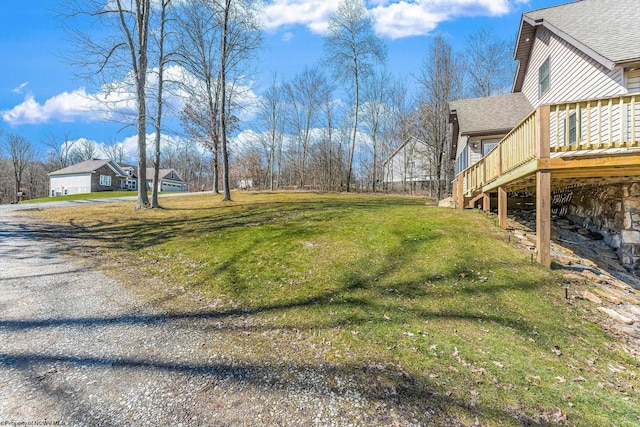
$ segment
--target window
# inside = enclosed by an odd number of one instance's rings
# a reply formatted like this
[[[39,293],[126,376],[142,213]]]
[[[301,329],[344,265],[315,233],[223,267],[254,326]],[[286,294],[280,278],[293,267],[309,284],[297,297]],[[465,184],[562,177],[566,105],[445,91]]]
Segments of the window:
[[[103,186],[111,186],[111,176],[100,175],[100,185]]]
[[[550,60],[548,57],[540,67],[538,71],[539,73],[539,98],[549,89],[550,85]]]
[[[456,174],[460,173],[461,172],[467,168],[467,150],[465,146],[465,149],[462,151],[457,159],[456,164]]]
[[[576,125],[577,127],[576,120],[576,115],[575,111],[570,113],[569,118],[568,131],[566,128],[567,125],[565,121],[565,131],[566,133],[567,131],[569,140],[568,141],[570,145],[576,144],[577,140]]]
[[[493,139],[489,140],[482,140],[482,155],[485,156],[490,152],[498,145],[499,141],[499,139]]]

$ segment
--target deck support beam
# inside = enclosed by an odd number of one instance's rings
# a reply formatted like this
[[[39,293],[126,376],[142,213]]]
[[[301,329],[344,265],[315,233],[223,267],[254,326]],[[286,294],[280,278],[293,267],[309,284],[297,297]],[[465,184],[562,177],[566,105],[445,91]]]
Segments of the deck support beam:
[[[458,177],[457,182],[457,187],[456,189],[457,193],[457,197],[456,208],[459,209],[464,209],[464,193],[463,176],[461,173]]]
[[[498,187],[498,222],[500,227],[504,229],[508,228],[507,227],[507,193],[505,187]]]
[[[550,249],[551,231],[551,175],[549,170],[541,170],[536,173],[536,236],[537,262],[546,267],[550,267],[551,261]]]
[[[490,210],[490,197],[488,193],[482,193],[483,195],[483,211],[488,213]]]
[[[536,238],[537,260],[538,263],[548,268],[551,263],[550,247],[551,235],[551,173],[549,169],[540,169],[536,171]],[[550,106],[539,107],[536,115],[537,141],[536,153],[539,160],[546,160],[550,158]],[[567,122],[569,117],[567,113]]]

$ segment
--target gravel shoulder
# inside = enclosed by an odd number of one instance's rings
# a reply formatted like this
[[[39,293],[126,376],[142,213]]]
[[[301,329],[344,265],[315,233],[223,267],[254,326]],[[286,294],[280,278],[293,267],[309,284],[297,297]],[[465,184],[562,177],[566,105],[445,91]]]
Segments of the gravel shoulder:
[[[94,426],[231,425],[423,425],[436,418],[438,425],[458,423],[436,409],[438,400],[427,396],[415,396],[411,404],[404,403],[401,395],[381,396],[372,384],[367,384],[372,373],[357,367],[347,368],[314,363],[307,365],[289,363],[286,354],[273,354],[270,361],[249,357],[244,343],[252,335],[270,333],[249,326],[243,313],[223,313],[201,307],[192,311],[168,311],[102,273],[87,260],[74,259],[49,239],[38,239],[39,234],[50,232],[42,225],[22,217],[13,208],[4,208],[0,213],[0,422],[58,422],[62,425]]]

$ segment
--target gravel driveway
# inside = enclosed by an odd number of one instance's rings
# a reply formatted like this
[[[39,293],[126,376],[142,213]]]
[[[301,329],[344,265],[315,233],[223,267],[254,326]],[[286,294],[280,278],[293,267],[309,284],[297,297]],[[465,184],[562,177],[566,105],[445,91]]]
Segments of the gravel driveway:
[[[281,362],[248,363],[242,345],[229,341],[229,335],[219,332],[229,328],[239,328],[245,320],[242,313],[219,313],[212,309],[189,312],[166,312],[100,272],[95,267],[71,258],[48,239],[38,239],[43,226],[19,216],[14,207],[0,208],[0,423],[48,422],[52,425],[112,426],[273,425],[412,425],[429,418],[428,412],[368,393],[362,386],[363,371],[338,369],[334,366],[315,365],[303,366]]]

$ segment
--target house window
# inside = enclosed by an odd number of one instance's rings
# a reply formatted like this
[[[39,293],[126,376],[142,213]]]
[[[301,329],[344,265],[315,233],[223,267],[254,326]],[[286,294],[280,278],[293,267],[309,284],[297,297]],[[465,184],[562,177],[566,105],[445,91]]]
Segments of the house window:
[[[467,168],[467,151],[466,146],[465,148],[460,154],[456,162],[456,174],[460,173],[461,172]]]
[[[567,128],[566,130],[567,124],[565,121],[565,131],[567,135],[568,133],[568,141],[570,145],[572,145],[576,144],[577,139],[577,135],[576,128],[577,127],[576,120],[576,113],[572,111],[569,115],[568,131]]]
[[[538,71],[539,75],[539,97],[542,97],[546,93],[550,86],[550,60],[548,57],[540,67]]]
[[[491,140],[483,140],[482,143],[482,152],[483,156],[486,156],[490,152],[498,145],[499,141],[498,139],[495,139]]]
[[[100,185],[103,186],[111,186],[111,176],[100,175]]]

